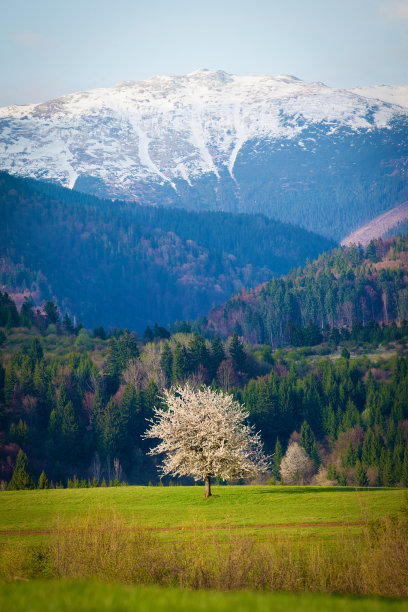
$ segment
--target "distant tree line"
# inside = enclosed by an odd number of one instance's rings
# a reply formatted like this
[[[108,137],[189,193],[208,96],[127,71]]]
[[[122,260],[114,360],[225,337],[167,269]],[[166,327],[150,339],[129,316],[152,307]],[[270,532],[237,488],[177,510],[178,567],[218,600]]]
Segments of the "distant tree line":
[[[280,350],[273,352],[270,346],[257,347],[245,346],[236,332],[225,341],[216,336],[210,339],[191,331],[188,323],[181,323],[174,334],[157,324],[147,327],[144,340],[127,330],[117,330],[109,336],[98,327],[93,334],[83,329],[76,331],[61,320],[56,309],[49,304],[43,316],[50,321],[39,330],[36,326],[36,312],[26,307],[31,329],[30,334],[17,335],[22,328],[4,329],[0,371],[0,477],[12,488],[58,486],[103,486],[107,484],[158,482],[152,458],[147,457],[148,446],[142,436],[155,407],[162,406],[162,391],[187,380],[194,389],[203,384],[227,391],[247,407],[250,421],[260,432],[267,451],[273,454],[273,478],[281,479],[281,461],[290,444],[298,444],[308,458],[308,477],[324,469],[327,480],[342,484],[407,485],[408,395],[408,357],[395,357],[386,368],[373,368],[367,360],[350,360],[350,352],[344,346],[341,358],[315,361],[292,361]],[[394,337],[396,330],[408,337],[408,329],[391,325],[378,328],[374,325],[358,328],[355,338]],[[21,317],[11,299],[2,293],[0,316],[7,321],[11,312]],[[45,355],[44,348],[49,337],[59,337],[64,341],[58,350]],[[93,349],[97,344],[105,355],[102,364]],[[353,329],[346,345],[352,349]],[[18,459],[19,450],[26,456]]]
[[[357,339],[359,326],[365,329],[363,335],[380,333],[379,323],[389,325],[392,321],[401,322],[408,319],[408,285],[407,268],[408,236],[385,240],[371,241],[365,250],[360,246],[350,246],[322,254],[316,261],[307,263],[306,268],[293,270],[285,277],[272,279],[258,290],[249,290],[238,294],[229,299],[225,305],[214,309],[205,321],[204,329],[224,335],[237,331],[238,335],[253,343],[268,343],[275,347],[284,343],[299,346],[318,344],[324,339],[346,338],[350,331],[354,334],[353,339]]]
[[[216,212],[188,212],[182,209],[142,206],[137,203],[102,200],[85,194],[42,182],[18,178],[0,171],[0,284],[11,293],[29,292],[37,304],[47,300],[56,300],[61,310],[73,313],[89,328],[99,324],[136,329],[139,333],[153,320],[166,323],[178,319],[193,319],[208,312],[214,303],[221,303],[240,287],[257,285],[275,274],[282,274],[335,245],[332,241],[298,227],[269,219],[265,216]]]

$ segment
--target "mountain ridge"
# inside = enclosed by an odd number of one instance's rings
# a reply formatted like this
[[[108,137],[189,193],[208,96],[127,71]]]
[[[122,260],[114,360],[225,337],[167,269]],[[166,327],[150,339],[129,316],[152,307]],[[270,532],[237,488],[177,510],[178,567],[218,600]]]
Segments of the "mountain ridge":
[[[221,302],[242,286],[253,286],[275,274],[279,274],[332,246],[332,242],[305,230],[257,215],[236,215],[220,212],[191,212],[176,208],[172,209],[136,205],[132,203],[103,201],[88,195],[31,179],[22,179],[0,172],[0,262],[0,290],[31,296],[37,306],[49,299],[55,299],[63,312],[68,311],[88,326],[110,323],[119,327],[129,327],[140,332],[156,320],[163,324],[179,319],[192,319],[207,312],[213,303]]]
[[[368,220],[408,198],[406,175],[408,164],[408,109],[372,98],[348,90],[331,88],[319,82],[306,82],[291,76],[235,76],[222,71],[199,70],[189,74],[174,77],[160,76],[137,82],[121,82],[112,87],[75,93],[40,104],[0,108],[0,168],[14,174],[55,182],[93,195],[155,205],[178,206],[193,210],[213,209],[234,212],[258,212],[317,231],[337,240]],[[376,87],[374,93],[378,97],[384,89]]]

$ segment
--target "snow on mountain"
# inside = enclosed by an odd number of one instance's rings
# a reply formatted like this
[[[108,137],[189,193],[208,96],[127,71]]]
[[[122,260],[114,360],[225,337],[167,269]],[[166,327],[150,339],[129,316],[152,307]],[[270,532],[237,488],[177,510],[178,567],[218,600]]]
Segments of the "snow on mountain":
[[[78,177],[85,175],[102,180],[113,196],[132,197],[135,181],[166,183],[177,191],[176,181],[184,181],[191,186],[198,177],[210,173],[218,179],[225,170],[235,182],[234,169],[237,158],[245,143],[274,139],[299,141],[299,146],[312,149],[314,141],[301,139],[306,126],[324,124],[330,134],[341,128],[353,131],[380,129],[388,126],[395,117],[408,112],[400,107],[369,98],[376,88],[361,88],[352,91],[333,89],[322,84],[305,82],[290,76],[237,76],[218,71],[199,70],[184,76],[159,76],[136,82],[122,82],[109,89],[98,89],[69,95],[40,104],[0,108],[0,168],[24,176],[55,180],[66,186],[73,187]],[[400,100],[401,95],[388,88],[386,98]]]
[[[375,86],[359,87],[348,90],[358,95],[373,99],[381,100],[381,101],[400,106],[408,109],[408,85],[398,86],[379,85]]]

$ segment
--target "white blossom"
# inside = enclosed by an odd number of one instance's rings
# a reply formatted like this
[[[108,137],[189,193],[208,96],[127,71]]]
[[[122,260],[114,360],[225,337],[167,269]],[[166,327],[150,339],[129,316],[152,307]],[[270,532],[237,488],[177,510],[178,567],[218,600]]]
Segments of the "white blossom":
[[[283,481],[287,484],[296,484],[305,479],[313,473],[313,463],[304,450],[297,442],[292,442],[289,446],[281,462],[280,471]]]
[[[245,423],[249,413],[230,395],[212,390],[207,386],[195,392],[188,384],[173,391],[165,391],[163,397],[166,407],[154,409],[155,416],[151,421],[151,427],[145,434],[144,438],[161,439],[160,443],[149,451],[149,455],[162,454],[166,455],[160,468],[163,475],[170,474],[174,476],[192,476],[196,481],[218,476],[224,479],[255,475],[268,470],[268,458],[264,456],[260,436],[253,428]]]

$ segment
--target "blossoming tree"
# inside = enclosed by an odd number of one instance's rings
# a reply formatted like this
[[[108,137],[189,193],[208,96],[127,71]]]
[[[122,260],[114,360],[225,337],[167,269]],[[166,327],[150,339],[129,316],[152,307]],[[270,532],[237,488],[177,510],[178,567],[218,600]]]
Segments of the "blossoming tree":
[[[307,455],[304,449],[296,442],[292,442],[289,446],[286,453],[281,462],[280,472],[282,478],[286,484],[298,484],[312,475],[314,468],[313,462]]]
[[[264,455],[260,435],[250,426],[245,423],[248,413],[228,394],[213,391],[207,386],[196,392],[187,385],[172,391],[165,391],[163,396],[166,408],[154,408],[154,418],[150,420],[151,426],[145,433],[144,438],[161,439],[160,443],[149,451],[149,455],[164,454],[164,460],[160,468],[163,475],[184,476],[192,476],[196,481],[205,480],[205,497],[211,496],[211,477],[218,477],[225,479],[255,475],[268,470],[268,458]]]

